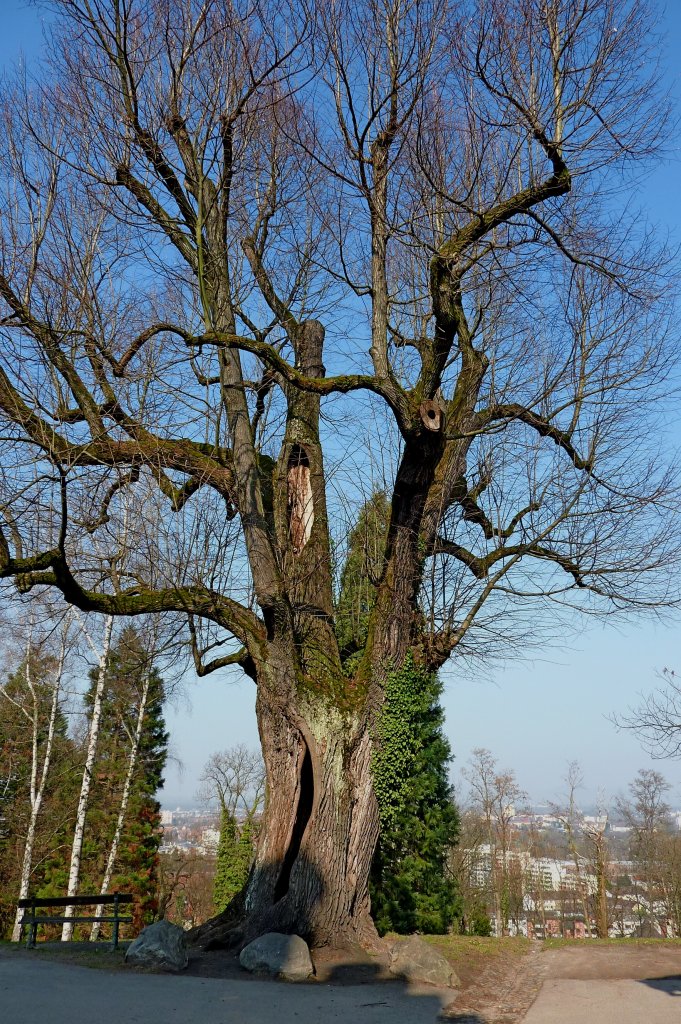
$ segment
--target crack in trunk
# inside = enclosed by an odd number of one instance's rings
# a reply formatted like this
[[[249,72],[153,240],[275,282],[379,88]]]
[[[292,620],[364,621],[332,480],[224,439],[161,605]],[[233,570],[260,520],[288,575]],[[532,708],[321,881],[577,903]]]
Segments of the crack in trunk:
[[[273,900],[275,904],[288,894],[291,873],[299,853],[303,837],[312,813],[314,798],[314,775],[309,745],[303,740],[305,750],[299,774],[299,792],[293,827],[290,840],[274,890]]]

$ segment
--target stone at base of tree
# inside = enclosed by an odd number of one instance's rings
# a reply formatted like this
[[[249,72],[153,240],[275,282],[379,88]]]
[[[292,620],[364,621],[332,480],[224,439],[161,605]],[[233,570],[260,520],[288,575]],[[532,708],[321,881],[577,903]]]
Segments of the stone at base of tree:
[[[160,920],[144,928],[127,949],[124,962],[129,965],[178,972],[186,968],[188,963],[186,936],[183,929],[165,920]]]
[[[408,939],[395,942],[391,948],[389,968],[392,974],[414,983],[426,983],[442,987],[459,987],[460,981],[450,964],[443,955],[426,941],[417,936],[412,936]]]
[[[299,936],[272,932],[261,936],[244,947],[239,956],[241,966],[251,972],[280,978],[292,982],[305,980],[315,973],[307,943]]]

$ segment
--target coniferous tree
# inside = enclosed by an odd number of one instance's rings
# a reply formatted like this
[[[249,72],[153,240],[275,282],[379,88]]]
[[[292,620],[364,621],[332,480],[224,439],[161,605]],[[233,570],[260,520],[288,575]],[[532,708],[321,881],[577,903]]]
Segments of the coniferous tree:
[[[72,805],[74,750],[68,735],[61,690],[63,659],[29,647],[25,659],[0,688],[0,934],[18,938],[17,899],[32,893],[49,896],[59,890],[63,870],[67,836],[72,825],[70,809]]]
[[[220,811],[220,828],[213,893],[214,906],[218,912],[223,911],[245,885],[253,858],[258,820],[265,794],[265,779],[264,766],[259,752],[251,751],[244,744],[212,754],[204,768],[201,794],[209,801],[217,799]]]
[[[423,672],[410,657],[402,670],[392,673],[388,682],[387,697],[379,725],[378,743],[373,765],[375,788],[380,808],[381,832],[373,863],[370,887],[373,916],[379,931],[442,933],[448,931],[459,914],[459,904],[456,884],[448,869],[448,855],[458,836],[460,816],[453,802],[447,767],[452,756],[449,744],[442,732],[443,712],[439,702],[443,686],[436,675]]]
[[[377,583],[386,540],[390,515],[390,506],[384,492],[378,491],[361,507],[356,524],[349,535],[347,555],[340,581],[340,591],[335,610],[335,630],[346,672],[351,672],[367,643],[369,618],[375,603]]]
[[[215,909],[219,912],[225,909],[231,900],[242,888],[246,881],[253,856],[253,831],[249,820],[239,824],[227,808],[221,808],[220,835],[217,851],[213,898]]]
[[[161,842],[160,809],[156,794],[163,782],[168,738],[163,716],[164,682],[152,662],[143,637],[132,627],[125,627],[109,655],[102,713],[103,724],[96,765],[92,799],[88,814],[81,880],[81,888],[99,892],[106,873],[111,845],[115,838],[130,764],[131,747],[135,744],[135,757],[116,854],[107,890],[131,892],[135,895],[133,931],[154,919],[158,908],[158,850]],[[93,669],[85,706],[91,706],[97,681],[97,670]],[[141,726],[136,744],[138,721]]]
[[[442,687],[436,675],[419,670],[411,657],[401,672],[391,674],[377,735],[377,748],[373,763],[375,788],[380,808],[380,837],[373,862],[370,887],[373,917],[381,934],[391,930],[402,932],[446,932],[459,911],[455,885],[447,869],[448,854],[458,835],[458,814],[452,800],[447,768],[452,755],[449,745],[442,733],[443,712],[439,702]],[[369,617],[375,601],[379,569],[387,535],[390,507],[384,492],[378,491],[363,506],[350,536],[336,610],[336,634],[348,667],[352,667],[367,642]]]

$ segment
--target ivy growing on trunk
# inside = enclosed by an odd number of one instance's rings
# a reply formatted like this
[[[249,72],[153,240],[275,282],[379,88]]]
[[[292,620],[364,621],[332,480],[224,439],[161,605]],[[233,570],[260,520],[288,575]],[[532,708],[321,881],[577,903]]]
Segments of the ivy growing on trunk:
[[[452,756],[449,744],[442,732],[443,712],[440,703],[442,685],[437,676],[418,667],[410,653],[402,669],[388,674],[386,697],[377,730],[377,742],[372,765],[375,791],[378,799],[381,831],[372,869],[370,886],[373,916],[379,931],[442,933],[450,929],[460,910],[456,885],[447,868],[448,854],[458,837],[459,815],[453,802],[447,767]]]

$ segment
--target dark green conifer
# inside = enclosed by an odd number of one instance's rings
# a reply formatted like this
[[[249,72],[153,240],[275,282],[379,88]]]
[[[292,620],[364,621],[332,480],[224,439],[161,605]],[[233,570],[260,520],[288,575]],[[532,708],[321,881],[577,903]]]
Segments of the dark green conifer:
[[[347,555],[340,582],[340,590],[335,612],[335,629],[346,671],[351,672],[366,643],[369,618],[376,600],[376,585],[383,556],[390,514],[390,506],[384,492],[378,491],[361,508],[356,525],[350,533]]]
[[[221,811],[220,834],[217,852],[213,897],[215,909],[218,913],[224,910],[232,899],[244,887],[253,856],[253,839],[251,823],[247,820],[240,825],[227,807],[223,807]]]
[[[410,658],[401,670],[391,673],[388,683],[386,700],[381,716],[373,765],[374,783],[380,809],[381,833],[373,863],[370,888],[373,916],[380,934],[395,930],[399,933],[443,933],[449,930],[460,911],[456,885],[448,870],[448,855],[458,836],[460,818],[453,802],[447,767],[452,755],[449,744],[442,732],[443,712],[440,703],[442,685],[437,677],[418,668]]]

